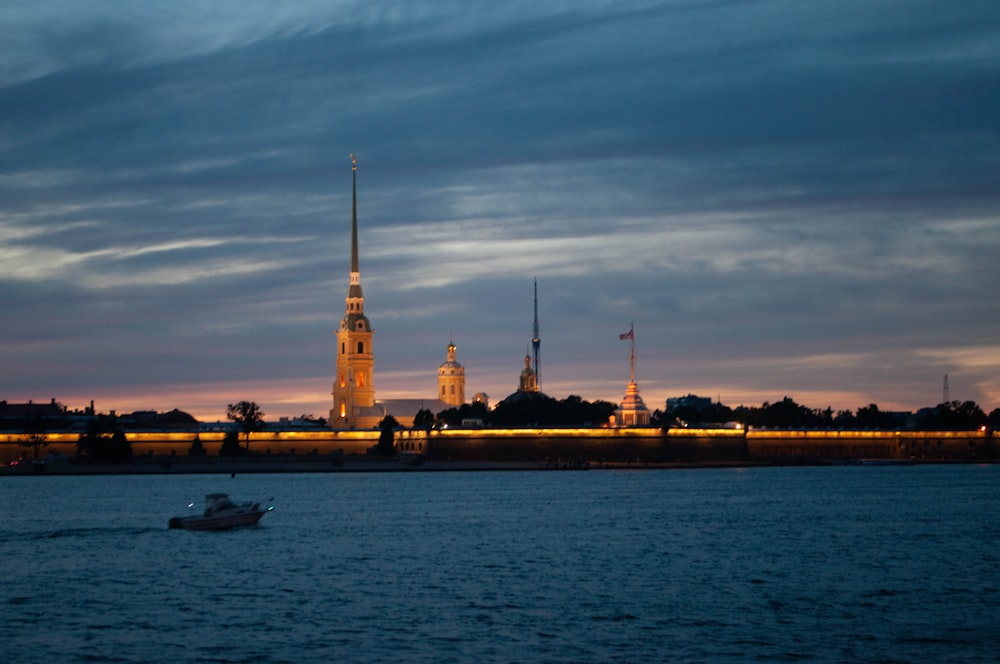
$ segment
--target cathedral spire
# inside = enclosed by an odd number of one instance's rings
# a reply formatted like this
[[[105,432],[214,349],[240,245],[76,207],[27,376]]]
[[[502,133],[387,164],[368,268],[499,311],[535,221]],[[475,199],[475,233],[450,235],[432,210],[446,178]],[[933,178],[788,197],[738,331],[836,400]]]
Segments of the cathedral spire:
[[[352,163],[352,221],[351,254],[351,285],[359,285],[360,279],[358,241],[357,210],[356,182],[357,164],[356,157],[353,153],[350,155]]]
[[[356,180],[357,162],[355,155],[351,153],[352,167],[352,203],[350,283],[345,301],[345,312],[337,332],[337,373],[333,387],[333,400],[329,421],[332,428],[368,428],[375,425],[383,415],[375,406],[373,335],[374,331],[364,312],[364,297],[360,283]]]

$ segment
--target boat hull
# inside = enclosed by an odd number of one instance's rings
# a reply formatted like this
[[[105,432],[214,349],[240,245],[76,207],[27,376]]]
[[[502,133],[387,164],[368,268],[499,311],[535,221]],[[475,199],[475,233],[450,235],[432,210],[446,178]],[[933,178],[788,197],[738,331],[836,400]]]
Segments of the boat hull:
[[[265,509],[235,513],[207,516],[172,517],[169,522],[169,527],[173,529],[202,530],[222,530],[245,526],[255,525],[267,511]]]

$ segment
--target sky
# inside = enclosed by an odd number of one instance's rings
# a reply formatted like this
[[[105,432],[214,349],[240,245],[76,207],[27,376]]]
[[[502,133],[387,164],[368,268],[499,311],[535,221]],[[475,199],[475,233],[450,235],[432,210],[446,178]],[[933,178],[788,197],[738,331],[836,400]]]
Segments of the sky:
[[[620,401],[629,378],[629,343],[618,338],[635,325],[636,382],[650,410],[689,393],[749,407],[790,397],[809,408],[912,410],[941,403],[946,373],[951,400],[975,400],[987,413],[1000,404],[1000,3],[987,1],[780,0],[335,2],[6,0],[0,9],[0,399],[96,406],[99,411],[184,410],[204,420],[224,419],[226,403],[255,400],[268,418],[329,414],[337,331],[350,271],[351,153],[356,153],[361,284],[373,329],[376,398],[435,398],[437,368],[452,337],[467,375],[466,394],[486,393],[494,404],[515,390],[533,330],[533,284],[537,278],[542,390],[551,396]]]

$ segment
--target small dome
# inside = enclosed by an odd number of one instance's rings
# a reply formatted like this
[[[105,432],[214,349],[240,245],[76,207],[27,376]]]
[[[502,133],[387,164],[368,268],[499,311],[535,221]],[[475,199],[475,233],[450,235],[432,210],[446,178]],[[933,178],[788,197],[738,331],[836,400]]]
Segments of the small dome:
[[[368,332],[372,331],[368,318],[363,313],[351,313],[346,315],[342,319],[341,326],[341,330],[362,331]]]

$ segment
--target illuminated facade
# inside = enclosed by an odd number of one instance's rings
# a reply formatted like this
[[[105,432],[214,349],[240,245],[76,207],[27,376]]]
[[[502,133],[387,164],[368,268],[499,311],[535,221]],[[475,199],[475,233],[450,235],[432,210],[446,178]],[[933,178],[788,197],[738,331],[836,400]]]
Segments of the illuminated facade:
[[[357,162],[352,154],[352,219],[350,283],[345,301],[345,312],[337,332],[337,346],[336,375],[333,386],[333,402],[328,421],[333,429],[368,428],[376,427],[384,413],[375,403],[373,338],[374,332],[364,312],[364,297],[360,281],[358,239],[356,184]]]
[[[459,407],[465,403],[464,391],[465,387],[465,371],[463,366],[455,359],[457,347],[451,339],[447,348],[447,360],[438,367],[438,399],[451,407]]]
[[[536,393],[540,391],[535,370],[531,367],[532,361],[530,354],[526,354],[524,360],[524,368],[520,374],[518,392],[529,392]]]
[[[633,325],[627,333],[619,335],[619,340],[630,340],[630,378],[624,398],[614,416],[614,425],[624,427],[645,427],[650,425],[651,415],[640,394],[635,378],[635,334]]]
[[[615,414],[615,422],[617,426],[630,427],[645,427],[650,425],[651,414],[641,397],[636,383],[633,378],[628,384],[624,398]]]

